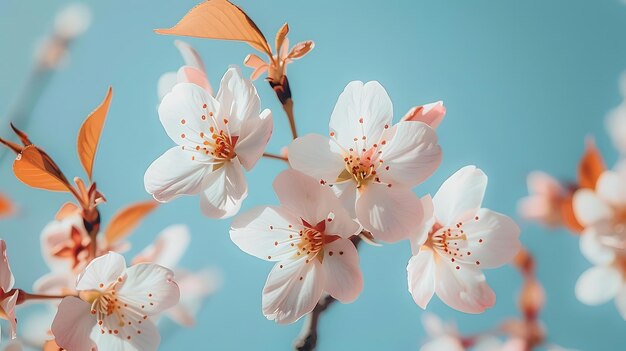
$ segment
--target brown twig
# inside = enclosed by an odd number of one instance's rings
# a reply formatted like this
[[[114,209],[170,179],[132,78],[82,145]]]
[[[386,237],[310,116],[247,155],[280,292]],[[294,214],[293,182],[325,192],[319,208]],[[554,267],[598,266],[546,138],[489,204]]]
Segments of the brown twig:
[[[283,76],[279,81],[269,80],[269,83],[281,103],[284,110],[287,116],[292,134],[292,138],[295,139],[298,137],[293,109],[293,105],[294,105],[290,88],[289,83],[287,76]]]
[[[288,162],[288,158],[280,155],[269,153],[264,153],[263,156],[264,157],[279,160],[286,162]]]
[[[338,301],[329,295],[325,295],[320,300],[313,310],[307,315],[300,334],[294,343],[294,349],[298,351],[311,351],[316,349],[318,337],[318,326],[320,317],[324,311],[326,311],[333,303]],[[357,249],[359,244],[362,240],[360,236],[355,236],[351,238],[351,240]]]

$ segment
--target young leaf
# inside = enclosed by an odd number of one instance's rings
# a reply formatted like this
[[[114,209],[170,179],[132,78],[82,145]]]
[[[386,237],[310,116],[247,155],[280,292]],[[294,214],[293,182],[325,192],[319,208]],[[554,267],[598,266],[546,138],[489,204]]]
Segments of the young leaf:
[[[13,170],[16,177],[25,184],[33,187],[51,191],[70,191],[70,185],[66,178],[51,158],[44,152],[33,145],[25,146],[17,157],[13,165]]]
[[[112,96],[112,89],[110,86],[104,100],[87,118],[83,123],[78,134],[77,145],[77,150],[80,161],[90,180],[92,179],[93,166],[99,140],[101,133],[109,108]]]
[[[112,243],[120,240],[133,230],[141,221],[146,216],[158,206],[158,203],[154,201],[144,201],[146,202],[141,202],[130,205],[116,213],[113,217],[105,231],[105,238],[108,243]]]
[[[584,188],[595,189],[596,183],[599,178],[606,168],[603,158],[593,140],[591,139],[586,142],[586,150],[580,161],[578,169],[578,175],[579,187]]]
[[[213,39],[241,41],[247,43],[254,48],[271,56],[271,50],[263,34],[252,20],[239,8],[226,0],[208,0],[192,8],[174,27],[167,29],[158,29],[154,31],[159,34],[176,35]]]

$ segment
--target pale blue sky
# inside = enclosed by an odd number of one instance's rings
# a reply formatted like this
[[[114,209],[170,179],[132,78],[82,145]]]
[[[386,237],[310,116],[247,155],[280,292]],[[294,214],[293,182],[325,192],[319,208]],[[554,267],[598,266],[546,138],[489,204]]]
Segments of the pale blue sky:
[[[539,168],[561,177],[573,176],[585,135],[594,135],[610,163],[616,159],[603,127],[604,114],[619,103],[618,76],[626,67],[626,7],[617,0],[538,0],[342,1],[323,0],[308,2],[238,0],[270,39],[284,21],[290,22],[292,42],[312,38],[317,44],[312,53],[288,69],[300,132],[326,133],[329,115],[340,92],[350,80],[379,80],[393,99],[396,119],[413,105],[444,99],[449,113],[438,131],[444,152],[443,164],[431,179],[415,190],[419,194],[434,193],[442,181],[465,164],[477,164],[491,177],[484,206],[515,216],[516,200],[525,194],[525,174]],[[59,162],[68,175],[83,174],[75,153],[75,135],[83,118],[101,101],[109,84],[116,90],[95,166],[95,179],[110,202],[102,207],[104,222],[124,204],[149,198],[143,187],[143,174],[148,165],[171,145],[156,116],[156,83],[161,73],[176,69],[182,62],[171,37],[155,35],[151,29],[173,25],[197,1],[112,1],[90,2],[94,13],[93,26],[73,47],[71,64],[54,76],[24,129]],[[184,198],[161,207],[131,237],[137,251],[167,224],[186,223],[191,227],[194,242],[182,264],[194,269],[207,265],[219,267],[224,273],[224,288],[206,304],[195,328],[176,330],[165,335],[161,349],[288,350],[301,325],[277,326],[261,314],[260,293],[271,265],[241,252],[228,238],[229,221],[208,220],[200,214],[197,198]],[[320,350],[417,350],[424,336],[420,321],[421,312],[407,292],[405,269],[410,253],[407,242],[380,248],[364,247],[360,252],[366,287],[353,305],[335,306],[322,318]],[[522,241],[537,255],[539,277],[547,289],[548,303],[542,315],[552,342],[582,350],[614,350],[624,343],[625,323],[611,303],[598,307],[584,306],[574,298],[574,281],[590,265],[580,255],[576,238],[560,231],[551,232],[521,221]],[[46,270],[39,253],[39,232],[68,196],[29,189],[14,179],[7,158],[0,168],[0,191],[18,200],[23,209],[19,216],[0,223],[0,236],[6,240],[19,287],[27,287]],[[52,15],[65,1],[0,0],[0,116],[4,115],[27,74],[36,39],[51,25]],[[456,322],[461,330],[469,333],[488,328],[517,313],[514,297],[521,283],[516,271],[508,267],[486,273],[498,297],[496,307],[477,317],[454,311],[434,298],[428,310]],[[189,39],[204,58],[214,86],[230,63],[239,64],[251,49],[243,44]],[[243,208],[277,202],[269,184],[284,165],[265,159],[247,176],[251,191]],[[263,106],[275,111],[275,131],[268,149],[276,152],[290,140],[288,126],[270,87],[258,81]],[[9,136],[8,128],[0,127],[0,136]]]

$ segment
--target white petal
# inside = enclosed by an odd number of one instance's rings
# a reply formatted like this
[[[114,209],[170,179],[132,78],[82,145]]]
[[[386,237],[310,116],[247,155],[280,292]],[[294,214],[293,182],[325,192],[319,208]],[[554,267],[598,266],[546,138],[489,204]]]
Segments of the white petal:
[[[195,316],[199,311],[206,298],[217,290],[221,284],[221,276],[218,270],[212,269],[206,269],[196,272],[190,272],[179,269],[175,271],[176,281],[179,287],[181,294],[181,299],[179,303],[165,312],[167,316],[180,325],[189,327],[195,325]]]
[[[393,127],[395,133],[381,149],[382,153],[381,158],[384,162],[379,169],[381,178],[390,178],[394,181],[399,182],[407,186],[412,187],[421,183],[433,174],[441,162],[442,155],[441,148],[437,142],[437,136],[434,130],[424,123],[418,122],[401,122]],[[388,165],[389,169],[385,170]]]
[[[288,147],[288,156],[291,167],[314,178],[319,181],[322,180],[327,183],[335,183],[339,175],[345,168],[345,163],[342,155],[333,151],[331,147],[332,141],[318,134],[308,134],[294,140]]]
[[[110,252],[93,260],[92,260],[82,273],[78,277],[76,287],[77,290],[100,290],[104,291],[110,284],[115,282],[120,277],[123,275],[126,268],[126,263],[123,256],[114,252]]]
[[[427,249],[426,250],[422,250],[411,258],[407,266],[408,282],[408,288],[416,304],[425,310],[435,291],[435,274],[436,270],[433,250]]]
[[[475,264],[476,260],[480,262],[480,267],[489,268],[496,268],[512,261],[515,256],[518,252],[521,246],[519,239],[520,230],[516,223],[509,217],[499,213],[486,209],[480,209],[476,214],[477,219],[471,219],[463,223],[462,228],[467,236],[467,252],[463,252],[464,256],[462,260],[467,261],[471,264]]]
[[[535,194],[540,194],[548,196],[554,196],[562,194],[564,190],[560,183],[553,177],[548,174],[544,172],[538,171],[533,171],[528,175],[527,180],[527,186],[530,193]]]
[[[51,272],[42,276],[38,279],[37,279],[33,285],[33,289],[37,294],[61,295],[69,291],[73,291],[75,289],[76,281],[76,276],[69,270],[66,272]]]
[[[618,311],[624,320],[626,320],[626,286],[623,285],[615,297],[615,301]]]
[[[384,185],[372,183],[366,187],[357,201],[356,208],[357,218],[364,228],[370,231],[376,239],[388,242],[395,242],[401,240],[407,239],[416,233],[420,228],[423,222],[423,211],[420,199],[408,188],[397,186],[388,187]]]
[[[201,143],[199,133],[204,133],[210,135],[209,127],[212,125],[211,113],[216,114],[219,109],[219,103],[201,87],[195,84],[189,83],[178,83],[173,87],[172,91],[163,98],[158,110],[160,120],[168,135],[175,143],[194,148],[196,144]]]
[[[466,351],[459,339],[452,336],[446,335],[427,342],[420,349],[420,351]]]
[[[255,87],[251,81],[243,76],[239,68],[235,66],[231,66],[224,75],[220,83],[220,88],[216,98],[220,104],[219,118],[229,120],[229,126],[231,133],[238,135],[243,121],[249,118],[259,118],[260,106],[260,100]]]
[[[598,180],[596,186],[596,192],[603,200],[616,207],[626,207],[626,174],[610,171],[605,171]]]
[[[298,235],[294,225],[300,224],[300,220],[290,212],[282,208],[274,207],[257,207],[238,216],[234,219],[231,227],[230,234],[231,240],[243,251],[249,254],[265,260],[274,261],[280,261],[293,256],[297,248],[290,245],[295,241],[291,240]]]
[[[2,291],[7,292],[12,289],[15,281],[9,263],[6,251],[6,243],[4,240],[0,240],[0,249],[1,253],[0,262],[0,287]]]
[[[259,116],[245,119],[242,123],[239,138],[235,146],[235,151],[239,160],[246,170],[251,170],[255,164],[262,156],[272,133],[273,125],[272,115],[270,110],[264,109]]]
[[[4,298],[0,303],[2,309],[6,314],[6,316],[9,322],[10,327],[10,331],[9,331],[11,339],[15,339],[17,336],[17,321],[15,311],[17,301],[19,294],[19,290],[15,290],[12,294]]]
[[[360,293],[363,287],[363,279],[359,264],[359,256],[356,248],[350,240],[346,239],[339,239],[324,246],[324,258],[322,263],[322,267],[325,272],[326,282],[324,290],[334,298],[344,303],[348,303],[354,301]]]
[[[573,201],[573,207],[576,218],[582,225],[586,227],[597,222],[604,220],[611,219],[613,215],[613,211],[610,206],[593,191],[589,189],[580,189],[574,194]]]
[[[312,225],[315,225],[322,221],[326,221],[326,233],[337,235],[347,238],[360,232],[361,228],[350,216],[332,190],[327,186],[322,185],[314,179],[300,172],[290,169],[279,174],[274,181],[273,186],[281,204],[292,212]],[[328,220],[329,213],[333,215],[332,221]]]
[[[201,198],[201,207],[203,214],[211,218],[226,218],[235,215],[239,210],[243,201],[247,196],[247,184],[244,176],[242,166],[236,158],[227,162],[219,169],[212,172],[205,182],[208,186],[203,192]]]
[[[590,305],[598,305],[606,302],[615,297],[622,286],[623,285],[621,276],[619,272],[610,266],[596,266],[587,270],[581,275],[576,283],[575,292],[578,299],[583,303]]]
[[[168,72],[161,75],[158,81],[157,86],[157,91],[160,102],[164,98],[167,93],[171,92],[174,86],[178,83],[177,74],[176,72]]]
[[[205,71],[205,67],[202,59],[198,53],[191,45],[186,42],[179,40],[175,40],[174,44],[178,49],[186,65],[194,67],[202,71]]]
[[[607,130],[615,146],[622,155],[626,154],[626,103],[622,102],[621,104],[611,111],[606,120],[606,124]]]
[[[90,313],[90,305],[79,299],[74,297],[66,297],[61,302],[51,327],[52,332],[55,337],[56,343],[61,347],[68,350],[97,350],[94,343],[89,336],[96,325],[96,317]]]
[[[315,259],[306,263],[305,259],[300,259],[281,262],[276,264],[270,273],[266,282],[263,292],[262,302],[264,315],[269,319],[281,324],[293,323],[306,314],[311,312],[321,297],[325,283],[325,279],[324,272],[319,261]]]
[[[349,83],[339,97],[331,116],[329,126],[339,144],[346,148],[354,146],[354,138],[361,140],[364,135],[372,143],[377,143],[385,129],[385,125],[390,126],[393,115],[393,110],[392,103],[385,89],[377,81],[372,81],[365,84],[359,81],[354,81]],[[361,118],[363,122],[360,123]]]
[[[607,264],[611,262],[615,259],[615,251],[602,243],[601,244],[599,233],[592,227],[582,232],[579,242],[581,252],[585,258],[594,264]]]
[[[423,208],[424,218],[423,223],[417,231],[409,238],[411,246],[412,254],[415,255],[419,252],[421,247],[427,239],[429,234],[436,222],[436,218],[434,216],[434,207],[432,199],[430,195],[426,195],[420,199]]]
[[[474,166],[465,166],[448,178],[441,186],[433,198],[435,215],[441,225],[449,226],[473,217],[481,205],[487,185],[487,176],[479,169]]]
[[[436,286],[435,290],[440,299],[449,306],[462,312],[475,314],[484,312],[488,308],[492,307],[495,303],[495,294],[487,283],[484,275],[480,270],[468,265],[461,265],[456,269],[457,265],[446,260],[441,260],[437,262],[436,282]]]
[[[129,267],[126,271],[126,276],[123,282],[117,291],[119,298],[134,306],[141,306],[141,312],[149,315],[153,315],[171,307],[178,303],[180,296],[179,288],[173,280],[173,272],[166,268],[156,264],[146,263],[142,263]]]
[[[356,209],[355,209],[357,197],[358,197],[359,193],[355,182],[351,180],[347,180],[340,183],[333,184],[332,188],[335,194],[339,199],[343,206],[352,218],[356,218]]]
[[[98,350],[109,350],[116,351],[120,350],[127,351],[157,351],[161,338],[158,330],[154,323],[149,318],[138,324],[140,320],[133,320],[132,325],[120,328],[118,334],[102,333],[99,328],[94,328],[91,334],[92,338],[98,346]]]
[[[164,229],[157,237],[152,244],[145,248],[133,259],[133,263],[151,262],[171,269],[175,268],[187,249],[191,238],[190,237],[189,228],[185,225],[173,225]]]
[[[144,176],[144,185],[147,192],[153,195],[156,200],[162,202],[166,202],[182,195],[194,195],[202,191],[205,185],[205,181],[211,172],[210,166],[191,158],[201,155],[193,151],[184,150],[179,146],[175,146],[167,151],[150,165]]]
[[[212,89],[209,82],[205,72],[201,70],[191,66],[182,66],[177,72],[177,82],[185,82],[195,84],[199,86],[204,90],[210,95],[212,95]]]

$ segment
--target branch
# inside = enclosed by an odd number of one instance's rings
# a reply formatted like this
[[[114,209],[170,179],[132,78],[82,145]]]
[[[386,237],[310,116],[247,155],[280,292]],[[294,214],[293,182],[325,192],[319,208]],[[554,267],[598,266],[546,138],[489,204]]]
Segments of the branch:
[[[336,300],[331,295],[325,295],[320,300],[311,313],[307,315],[300,334],[294,343],[294,349],[298,351],[314,351],[317,345],[319,319],[323,312],[327,310]],[[362,240],[360,235],[350,238],[357,249],[359,244]],[[361,235],[372,235],[367,232],[363,231]]]
[[[288,162],[288,159],[285,157],[280,155],[269,153],[264,153],[263,156],[264,157],[279,160],[286,162]]]

